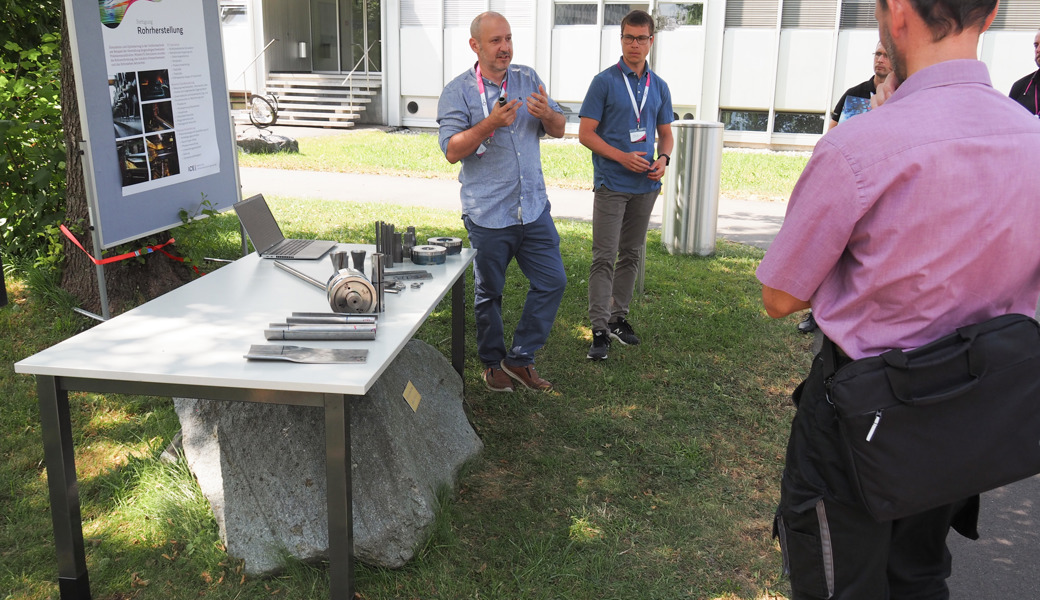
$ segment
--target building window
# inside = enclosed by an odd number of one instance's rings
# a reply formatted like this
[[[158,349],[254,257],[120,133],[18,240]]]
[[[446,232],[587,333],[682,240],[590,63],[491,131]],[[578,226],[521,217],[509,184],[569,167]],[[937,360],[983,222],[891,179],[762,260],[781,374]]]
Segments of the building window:
[[[781,28],[820,29],[833,29],[835,22],[835,15],[837,6],[833,0],[785,0],[782,7]]]
[[[557,3],[554,8],[554,26],[581,25],[596,25],[597,13],[598,6],[594,4],[564,3]]]
[[[989,30],[1015,30],[1034,31],[1040,22],[1040,4],[1033,0],[1002,0],[999,4],[997,14]]]
[[[729,109],[720,109],[720,120],[724,125],[724,129],[728,131],[755,131],[766,132],[768,127],[768,111],[739,110]]]
[[[580,121],[579,115],[581,104],[580,102],[558,102],[565,117],[567,123],[579,123]]]
[[[604,5],[604,26],[620,26],[623,19],[627,14],[633,10],[638,10],[649,11],[649,5],[645,3],[609,3]]]
[[[729,0],[726,4],[725,27],[772,28],[777,27],[778,0]]]
[[[875,17],[875,0],[844,0],[841,5],[840,24],[840,29],[878,29],[878,23]]]
[[[703,3],[659,3],[657,7],[658,11],[659,28],[663,30],[684,26],[699,26],[703,24]]]
[[[824,125],[824,114],[822,113],[776,112],[774,118],[774,133],[815,134],[822,134]]]

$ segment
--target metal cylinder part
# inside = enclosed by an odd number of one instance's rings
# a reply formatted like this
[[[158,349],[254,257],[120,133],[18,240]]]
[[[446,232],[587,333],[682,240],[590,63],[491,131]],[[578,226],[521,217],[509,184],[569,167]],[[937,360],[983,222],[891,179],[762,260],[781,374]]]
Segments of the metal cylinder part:
[[[445,247],[434,245],[425,245],[421,246],[416,246],[412,248],[412,263],[419,265],[435,265],[444,264],[446,260],[446,256],[447,252]]]
[[[385,291],[384,268],[384,254],[377,252],[371,256],[371,279],[376,291],[376,303],[372,312],[385,312]]]
[[[357,249],[350,252],[352,262],[352,266],[355,270],[359,271],[364,272],[364,262],[366,255],[366,250]]]
[[[461,253],[462,245],[462,239],[455,237],[430,237],[426,242],[430,245],[445,246],[447,255],[455,255]]]
[[[392,268],[394,264],[393,247],[394,249],[394,225],[389,223],[382,223],[381,243],[378,250],[383,256],[383,262],[384,268]]]
[[[334,270],[337,271],[349,267],[348,260],[348,255],[347,251],[341,250],[333,250],[329,255]]]
[[[345,268],[332,275],[326,285],[329,304],[333,311],[343,313],[365,313],[372,312],[377,300],[377,291],[374,285],[365,276],[362,272],[349,268]]]
[[[402,263],[404,259],[403,252],[403,241],[401,232],[395,232],[393,235],[393,249],[394,263]]]
[[[377,324],[289,324],[272,323],[265,331],[265,337],[269,340],[372,340],[376,338]]]

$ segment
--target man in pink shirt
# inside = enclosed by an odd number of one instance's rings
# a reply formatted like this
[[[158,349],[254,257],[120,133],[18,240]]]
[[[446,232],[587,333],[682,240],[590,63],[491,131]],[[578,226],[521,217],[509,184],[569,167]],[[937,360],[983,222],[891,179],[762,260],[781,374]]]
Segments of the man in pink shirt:
[[[1040,172],[1034,160],[1040,153],[1040,123],[991,86],[986,65],[976,60],[979,37],[996,15],[997,0],[878,0],[876,11],[882,40],[894,71],[878,94],[885,104],[844,124],[822,138],[794,191],[783,226],[757,271],[766,312],[775,319],[811,307],[821,330],[849,360],[922,345],[967,325],[1009,312],[1033,315],[1040,295]],[[821,356],[816,356],[807,380],[793,393],[798,410],[793,422],[775,527],[790,573],[793,599],[946,599],[951,560],[944,541],[951,526],[968,537],[977,537],[978,496],[885,524],[874,521],[863,508],[845,470],[834,411],[826,401]]]

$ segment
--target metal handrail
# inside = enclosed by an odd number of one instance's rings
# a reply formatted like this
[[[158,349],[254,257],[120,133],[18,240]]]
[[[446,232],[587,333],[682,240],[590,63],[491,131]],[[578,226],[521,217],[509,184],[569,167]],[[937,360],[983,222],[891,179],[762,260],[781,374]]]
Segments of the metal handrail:
[[[364,52],[361,58],[357,61],[352,69],[341,83],[340,86],[346,85],[347,83],[352,77],[357,70],[357,69],[363,61],[371,62],[369,58],[369,52],[374,46],[381,41],[377,40],[372,43]]]
[[[264,47],[247,65],[243,70],[233,81],[237,81],[242,78],[244,85],[244,76],[247,71],[252,67],[261,56],[263,56],[269,47],[279,39],[277,38],[272,38]]]
[[[352,69],[341,83],[340,86],[347,85],[363,61],[371,62],[369,58],[369,51],[381,40],[376,40],[364,51],[362,57],[357,61]],[[348,97],[351,108],[353,108],[353,86],[348,86]],[[366,91],[370,90],[370,82],[366,77]],[[366,64],[366,72],[368,72],[367,68],[370,64]]]

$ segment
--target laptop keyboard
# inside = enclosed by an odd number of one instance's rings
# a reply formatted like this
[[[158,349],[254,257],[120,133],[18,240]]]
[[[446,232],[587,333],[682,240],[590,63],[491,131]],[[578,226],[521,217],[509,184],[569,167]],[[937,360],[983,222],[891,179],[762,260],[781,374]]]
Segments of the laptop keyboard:
[[[312,240],[296,239],[289,240],[286,240],[282,245],[277,248],[277,254],[286,255],[294,254],[299,251],[308,246],[312,243]]]

